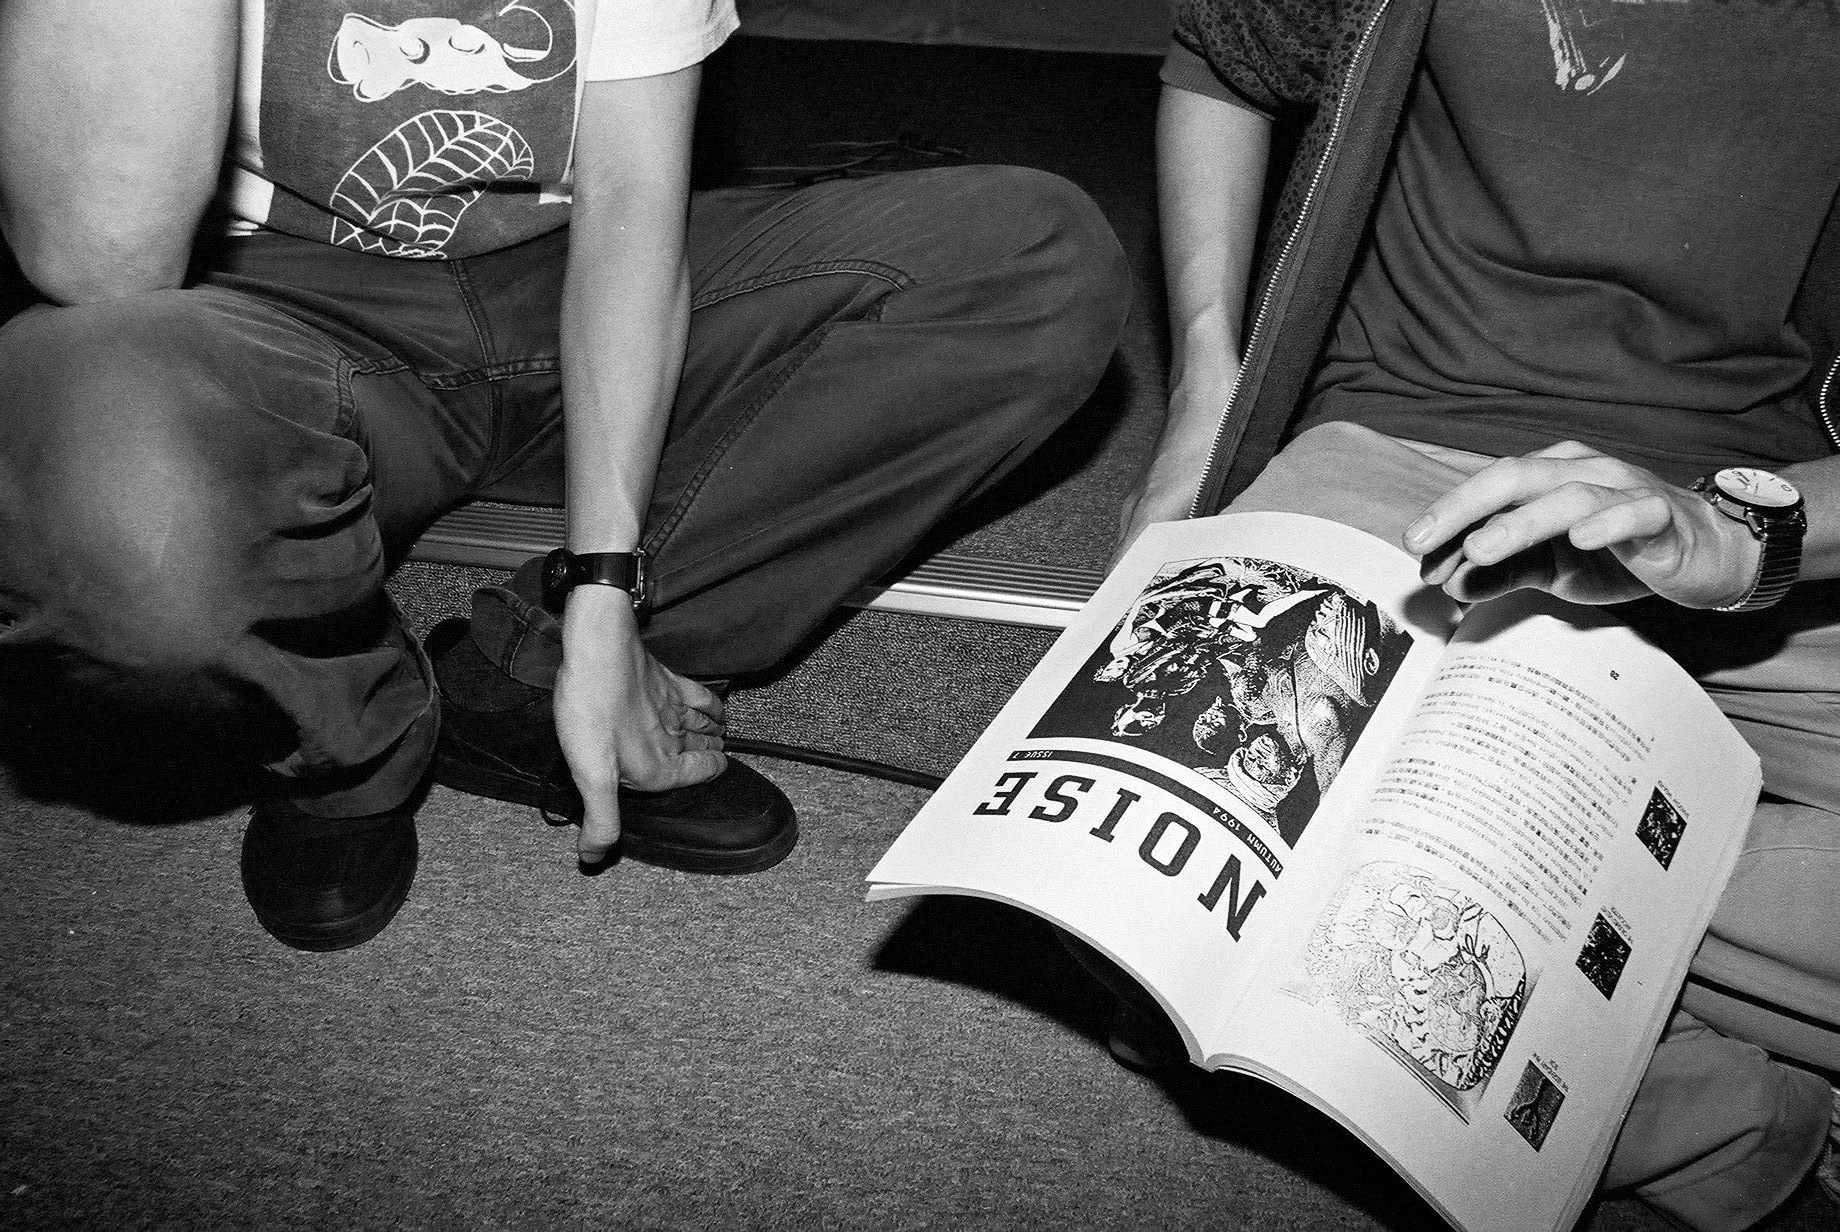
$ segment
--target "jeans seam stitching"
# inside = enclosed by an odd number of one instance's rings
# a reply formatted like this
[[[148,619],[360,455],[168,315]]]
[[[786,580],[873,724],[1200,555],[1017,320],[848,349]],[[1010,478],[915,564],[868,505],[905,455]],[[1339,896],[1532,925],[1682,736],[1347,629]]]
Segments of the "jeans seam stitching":
[[[815,262],[789,269],[772,271],[707,292],[692,299],[692,312],[746,293],[810,278],[836,274],[854,274],[879,278],[902,290],[914,286],[914,280],[900,269],[871,260],[840,260],[825,262]]]
[[[783,371],[731,424],[711,449],[689,481],[669,513],[645,540],[644,549],[648,555],[655,557],[661,554],[664,542],[680,523],[712,473],[732,447],[736,438],[757,419],[762,409],[776,397],[817,351],[834,327],[826,325],[812,334],[794,353]],[[872,323],[880,319],[886,302],[880,300],[858,320]],[[660,581],[696,562],[685,562],[660,573]]]
[[[353,439],[353,430],[356,424],[355,391],[352,378],[358,374],[357,365],[344,355],[340,355],[336,370],[337,409],[334,422],[336,434],[346,439]]]
[[[730,424],[686,483],[683,491],[666,516],[646,539],[644,549],[649,556],[658,556],[664,542],[680,523],[716,466],[726,454],[741,430],[752,423],[761,409],[801,368],[829,332],[828,326],[815,333],[801,346],[783,372]]]
[[[341,359],[349,367],[351,375],[363,377],[392,375],[411,370],[409,365],[401,360],[355,360],[341,353]]]
[[[504,403],[502,387],[489,375],[495,366],[495,339],[464,262],[456,261],[447,264],[447,270],[466,314],[484,363],[479,367],[462,371],[484,373],[491,404],[491,431],[485,454],[486,466],[489,471],[497,459],[504,439]],[[434,388],[435,382],[431,379],[429,383]]]
[[[511,642],[507,649],[505,660],[501,667],[507,674],[512,674],[521,653],[523,643],[529,631],[527,620],[520,614],[514,623],[514,630]]]
[[[497,382],[529,375],[559,372],[561,366],[558,360],[542,359],[524,359],[498,362],[435,375],[418,373],[418,378],[430,389],[451,391],[478,384]],[[404,369],[400,366],[391,371],[399,371]]]

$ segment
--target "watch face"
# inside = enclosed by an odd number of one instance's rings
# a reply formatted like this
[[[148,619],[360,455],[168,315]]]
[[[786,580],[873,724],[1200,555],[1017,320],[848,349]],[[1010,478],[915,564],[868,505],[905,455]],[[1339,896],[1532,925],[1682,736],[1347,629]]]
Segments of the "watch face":
[[[568,588],[570,567],[568,555],[564,550],[556,549],[547,554],[542,573],[542,584],[546,597],[552,598],[557,597]]]
[[[1799,491],[1792,484],[1771,472],[1749,467],[1729,467],[1717,472],[1713,479],[1721,493],[1745,504],[1770,509],[1786,509],[1798,503],[1801,499]]]

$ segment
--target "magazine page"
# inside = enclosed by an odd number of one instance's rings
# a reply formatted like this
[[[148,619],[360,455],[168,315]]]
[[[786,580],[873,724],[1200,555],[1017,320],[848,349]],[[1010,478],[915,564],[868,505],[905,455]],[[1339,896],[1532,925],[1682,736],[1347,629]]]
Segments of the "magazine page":
[[[1460,1228],[1569,1227],[1586,1203],[1740,847],[1762,782],[1756,757],[1696,683],[1666,655],[1607,618],[1526,591],[1472,609],[1333,851],[1320,853],[1324,873],[1272,912],[1283,941],[1252,981],[1230,1043],[1254,1071],[1283,1076],[1377,1147]]]
[[[1242,980],[1271,906],[1322,845],[1346,794],[1341,777],[1368,778],[1388,725],[1400,721],[1452,629],[1456,607],[1420,583],[1413,559],[1381,540],[1335,523],[1293,514],[1237,514],[1150,527],[870,875],[872,899],[938,892],[972,893],[1026,907],[1075,932],[1136,976],[1167,1007],[1198,1061],[1223,1004]]]

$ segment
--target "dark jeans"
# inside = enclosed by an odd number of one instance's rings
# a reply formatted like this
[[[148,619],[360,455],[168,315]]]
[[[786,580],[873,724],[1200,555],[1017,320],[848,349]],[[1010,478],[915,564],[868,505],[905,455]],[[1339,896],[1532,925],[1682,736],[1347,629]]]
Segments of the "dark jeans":
[[[433,750],[435,705],[429,670],[383,594],[384,577],[432,520],[469,496],[560,503],[562,434],[558,325],[565,232],[480,258],[449,262],[391,260],[273,235],[232,241],[197,286],[84,307],[32,307],[0,328],[0,655],[61,694],[215,731],[294,781],[306,807],[329,815],[389,808],[414,789]],[[1035,171],[979,166],[828,183],[795,192],[740,190],[697,194],[689,215],[693,302],[687,360],[644,532],[656,586],[647,645],[677,671],[718,677],[756,671],[780,661],[855,587],[895,565],[942,515],[1017,463],[1086,398],[1109,360],[1129,302],[1123,254],[1097,207],[1068,183]]]

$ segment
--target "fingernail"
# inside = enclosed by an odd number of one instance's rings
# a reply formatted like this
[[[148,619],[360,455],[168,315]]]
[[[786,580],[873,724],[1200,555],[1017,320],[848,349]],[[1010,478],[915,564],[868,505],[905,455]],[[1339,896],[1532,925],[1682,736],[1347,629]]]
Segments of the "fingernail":
[[[1466,546],[1473,553],[1492,554],[1504,544],[1506,539],[1506,532],[1495,526],[1488,526],[1476,532],[1469,537]]]
[[[1429,536],[1434,526],[1434,519],[1428,515],[1422,516],[1411,524],[1405,531],[1405,539],[1409,542],[1416,543],[1425,539]]]

